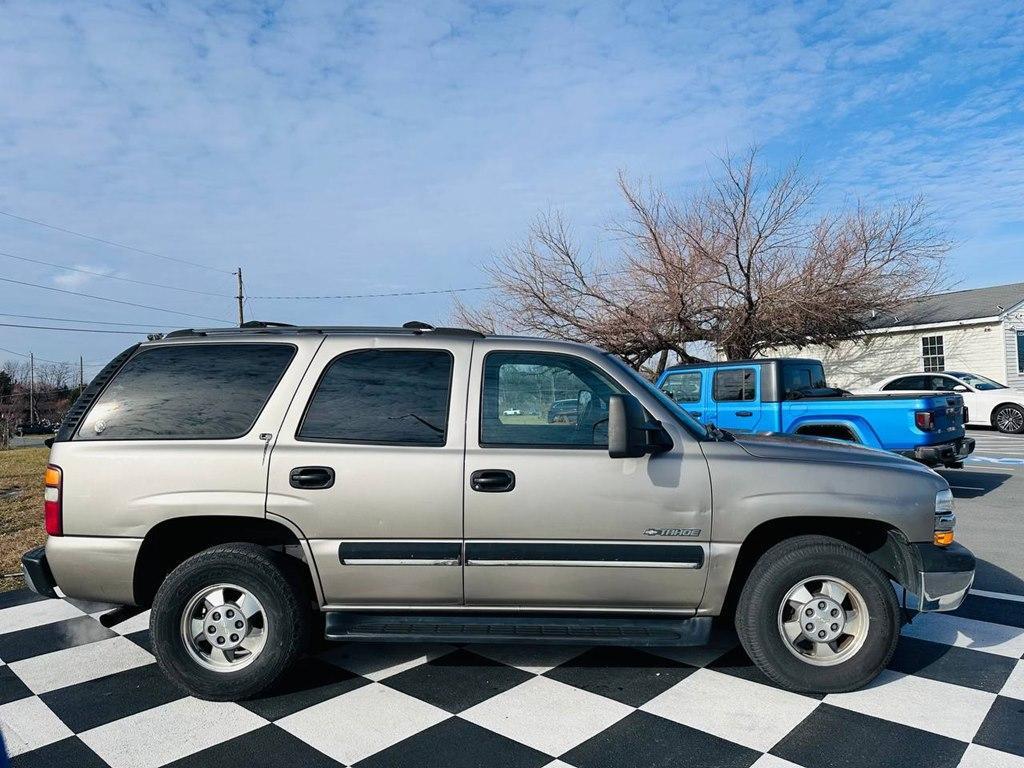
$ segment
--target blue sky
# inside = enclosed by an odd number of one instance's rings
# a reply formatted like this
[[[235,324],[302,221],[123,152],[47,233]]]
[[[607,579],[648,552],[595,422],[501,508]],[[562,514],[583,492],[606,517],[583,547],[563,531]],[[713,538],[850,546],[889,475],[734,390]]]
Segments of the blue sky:
[[[619,212],[614,181],[619,168],[681,191],[705,178],[714,155],[758,141],[773,162],[800,156],[834,203],[924,193],[956,241],[950,268],[963,287],[1024,280],[1024,15],[1020,2],[580,3],[100,2],[0,2],[0,210],[226,270],[243,265],[250,294],[356,294],[476,286],[485,282],[478,267],[520,236],[538,209],[563,208],[587,241],[608,249],[600,224]],[[80,239],[0,215],[0,252],[224,295],[206,296],[140,286],[0,257],[0,276],[229,320],[234,317],[231,276]],[[251,300],[251,316],[294,322],[394,324],[412,318],[444,322],[450,299],[437,297],[303,301]],[[0,282],[0,313],[189,327],[206,321]],[[132,338],[0,328],[0,347],[50,358],[103,362]],[[0,317],[0,322],[62,324]]]

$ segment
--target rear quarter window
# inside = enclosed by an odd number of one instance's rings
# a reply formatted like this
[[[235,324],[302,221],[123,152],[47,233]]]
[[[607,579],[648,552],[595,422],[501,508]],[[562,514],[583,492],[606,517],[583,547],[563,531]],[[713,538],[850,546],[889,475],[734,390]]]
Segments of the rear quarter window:
[[[295,354],[295,346],[288,344],[245,344],[202,344],[155,347],[142,350],[124,365],[90,409],[75,440],[228,439],[240,437],[249,432]]]

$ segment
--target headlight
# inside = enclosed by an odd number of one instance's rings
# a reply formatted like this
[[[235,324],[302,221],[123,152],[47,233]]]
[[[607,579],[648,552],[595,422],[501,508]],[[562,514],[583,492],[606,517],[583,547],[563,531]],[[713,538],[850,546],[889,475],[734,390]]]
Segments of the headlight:
[[[947,513],[953,513],[954,509],[954,498],[951,489],[946,489],[938,492],[935,497],[935,512],[937,515]]]
[[[947,546],[954,542],[954,531],[956,523],[956,517],[953,511],[953,495],[950,489],[937,492],[935,499],[935,509],[933,543],[939,546]]]

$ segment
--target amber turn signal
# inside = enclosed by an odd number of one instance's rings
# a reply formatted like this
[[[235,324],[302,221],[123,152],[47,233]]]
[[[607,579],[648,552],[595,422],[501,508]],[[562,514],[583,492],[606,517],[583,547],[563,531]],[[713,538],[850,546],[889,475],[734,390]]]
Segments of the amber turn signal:
[[[61,471],[58,467],[51,465],[46,467],[44,475],[44,485],[48,487],[59,487],[61,480]]]
[[[940,546],[947,546],[953,543],[954,539],[954,532],[950,530],[948,531],[934,531],[933,544]]]

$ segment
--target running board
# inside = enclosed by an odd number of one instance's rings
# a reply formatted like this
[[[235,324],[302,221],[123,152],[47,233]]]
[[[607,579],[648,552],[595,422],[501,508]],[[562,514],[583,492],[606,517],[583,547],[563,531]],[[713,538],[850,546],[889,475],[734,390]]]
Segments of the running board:
[[[345,641],[436,642],[459,643],[573,643],[639,646],[685,646],[705,644],[709,638],[712,619],[708,617],[678,618],[664,618],[549,616],[438,614],[431,615],[333,612],[326,612],[325,636],[328,640]]]

